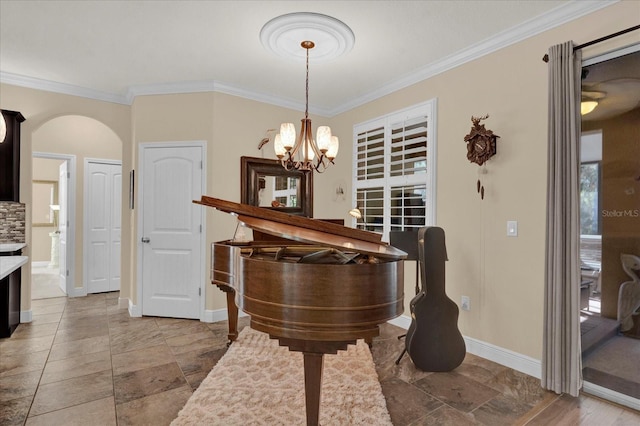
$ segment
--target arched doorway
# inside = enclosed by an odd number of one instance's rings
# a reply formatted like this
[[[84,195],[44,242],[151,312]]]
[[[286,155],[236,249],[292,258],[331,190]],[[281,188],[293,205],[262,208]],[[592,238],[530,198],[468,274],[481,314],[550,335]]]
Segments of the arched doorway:
[[[68,207],[67,216],[68,222],[66,244],[66,266],[63,272],[67,278],[66,288],[68,297],[87,295],[87,289],[83,265],[85,252],[84,247],[84,222],[85,200],[84,193],[85,181],[83,165],[86,159],[102,159],[113,162],[122,161],[122,141],[110,128],[101,122],[89,117],[77,115],[66,115],[53,118],[42,125],[32,133],[32,155],[36,158],[52,158],[65,160],[69,167]],[[46,241],[31,222],[32,247],[48,246],[52,253],[52,244],[56,243],[55,239],[46,234]],[[33,180],[35,180],[39,171],[33,166]]]

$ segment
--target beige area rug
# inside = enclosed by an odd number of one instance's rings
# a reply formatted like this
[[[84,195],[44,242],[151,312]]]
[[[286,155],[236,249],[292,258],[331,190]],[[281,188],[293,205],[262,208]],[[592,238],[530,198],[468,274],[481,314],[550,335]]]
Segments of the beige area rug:
[[[270,339],[267,334],[245,327],[226,353],[192,395],[171,425],[306,425],[304,389],[303,355],[279,346],[277,340]],[[337,355],[324,355],[324,363],[320,422],[323,426],[332,425],[392,425],[369,348],[364,341],[359,340],[356,346],[350,345],[347,351],[339,351]]]

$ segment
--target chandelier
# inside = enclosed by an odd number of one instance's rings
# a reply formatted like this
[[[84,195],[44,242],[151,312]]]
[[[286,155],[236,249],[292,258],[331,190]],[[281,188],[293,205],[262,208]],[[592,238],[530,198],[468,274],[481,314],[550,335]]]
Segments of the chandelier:
[[[300,170],[305,171],[314,170],[321,173],[333,163],[337,155],[339,144],[338,137],[332,135],[330,127],[326,126],[319,126],[317,130],[316,139],[313,139],[311,120],[308,116],[309,82],[309,50],[315,47],[314,41],[307,41],[301,42],[301,47],[306,49],[306,93],[305,118],[301,119],[300,132],[296,139],[296,130],[293,123],[282,123],[278,134],[274,137],[274,150],[283,167],[287,170]]]

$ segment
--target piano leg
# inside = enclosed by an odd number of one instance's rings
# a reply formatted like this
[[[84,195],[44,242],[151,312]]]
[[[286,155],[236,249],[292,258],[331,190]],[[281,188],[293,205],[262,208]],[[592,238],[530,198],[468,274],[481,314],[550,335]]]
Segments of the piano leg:
[[[336,354],[338,350],[346,350],[349,344],[355,345],[357,340],[341,341],[319,341],[295,339],[275,336],[270,333],[270,337],[278,339],[281,346],[287,346],[290,350],[303,353],[305,384],[305,397],[307,426],[317,426],[319,423],[319,417],[321,394],[323,359],[323,354]],[[268,325],[260,323],[252,318],[251,323],[251,327],[257,330],[265,332],[269,332]]]
[[[321,395],[322,376],[323,364],[323,353],[317,353],[304,352],[305,393],[306,410],[307,426],[317,426],[319,423],[319,415]]]
[[[232,289],[222,289],[225,291],[227,300],[228,322],[228,327],[229,329],[228,336],[229,342],[228,340],[227,346],[237,339],[238,333],[238,308],[235,303],[235,291]],[[219,286],[221,289],[223,288]]]

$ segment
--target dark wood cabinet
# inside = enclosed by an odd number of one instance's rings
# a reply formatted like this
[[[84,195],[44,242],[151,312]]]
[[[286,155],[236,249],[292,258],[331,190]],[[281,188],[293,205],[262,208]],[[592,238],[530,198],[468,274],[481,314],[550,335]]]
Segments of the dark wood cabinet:
[[[21,275],[21,268],[19,268],[0,281],[0,338],[10,337],[13,332],[20,323],[20,307]]]
[[[20,174],[20,125],[25,119],[23,115],[19,112],[6,110],[1,110],[2,115],[6,123],[7,131],[4,142],[0,144],[0,201],[14,201],[19,202]]]
[[[0,280],[0,338],[10,337],[13,332],[18,326],[20,322],[21,288],[21,266]],[[10,252],[0,252],[0,256],[21,256],[21,250]]]

